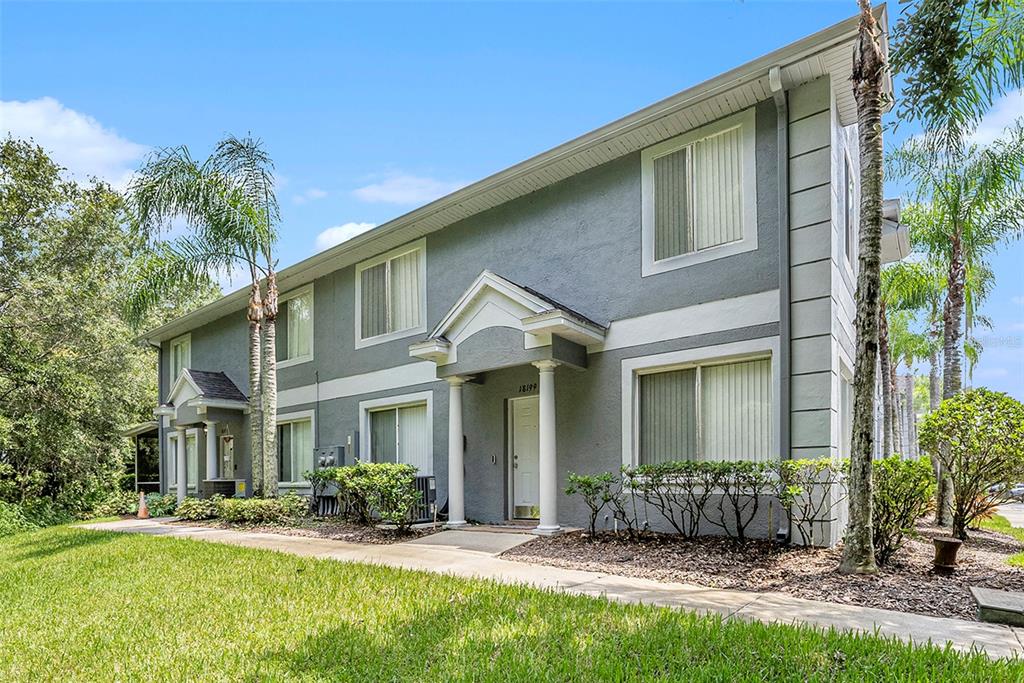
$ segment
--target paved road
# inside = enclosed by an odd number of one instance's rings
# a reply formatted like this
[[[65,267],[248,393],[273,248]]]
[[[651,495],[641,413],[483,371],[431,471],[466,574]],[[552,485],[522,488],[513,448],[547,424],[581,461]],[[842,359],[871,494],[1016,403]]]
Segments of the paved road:
[[[871,631],[913,642],[950,643],[954,648],[965,650],[975,647],[994,657],[1024,655],[1019,635],[1024,639],[1024,629],[809,600],[778,593],[759,593],[718,589],[522,563],[497,557],[505,547],[529,540],[529,535],[466,530],[447,531],[412,542],[389,545],[357,544],[333,540],[161,523],[153,520],[125,520],[86,525],[82,528],[198,539],[336,560],[384,565],[472,578],[484,578],[580,595],[601,596],[617,601],[659,605],[765,622],[800,623],[843,630]]]
[[[1024,528],[1024,503],[1014,503],[999,506],[998,513],[1009,521],[1012,526]]]

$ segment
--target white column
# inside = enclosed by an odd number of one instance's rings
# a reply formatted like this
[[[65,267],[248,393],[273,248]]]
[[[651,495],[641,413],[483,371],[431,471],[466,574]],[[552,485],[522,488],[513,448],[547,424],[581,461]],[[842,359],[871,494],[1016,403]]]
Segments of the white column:
[[[448,483],[448,518],[447,527],[456,528],[466,525],[464,505],[464,440],[462,406],[463,385],[469,378],[456,376],[447,378],[449,386]]]
[[[206,480],[219,479],[219,474],[218,439],[217,434],[216,421],[206,421]]]
[[[562,529],[558,522],[557,502],[558,488],[557,454],[556,447],[556,423],[554,377],[554,372],[559,363],[550,359],[532,363],[539,371],[539,491],[540,517],[538,526],[534,529],[534,533],[542,535],[552,535],[561,533]]]
[[[177,434],[176,443],[176,460],[177,482],[177,501],[180,502],[187,496],[187,451],[186,438],[187,436],[185,427],[179,427],[175,429]]]

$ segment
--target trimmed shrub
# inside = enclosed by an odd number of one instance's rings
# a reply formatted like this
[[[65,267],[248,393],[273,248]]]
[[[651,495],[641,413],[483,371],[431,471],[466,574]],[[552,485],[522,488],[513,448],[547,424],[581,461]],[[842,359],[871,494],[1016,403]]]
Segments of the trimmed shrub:
[[[813,545],[815,541],[815,526],[836,521],[833,513],[837,505],[845,500],[845,496],[832,498],[831,492],[845,477],[849,464],[847,460],[827,458],[809,459],[783,460],[778,465],[778,482],[777,497],[787,513],[791,529],[795,528],[803,545]]]
[[[23,513],[21,506],[0,500],[0,537],[31,530],[38,528],[38,526],[30,521]]]
[[[570,474],[567,495],[581,495],[591,512],[590,529],[595,534],[597,516],[605,506],[610,508],[617,523],[617,529],[635,541],[648,528],[647,522],[641,523],[648,508],[654,508],[678,534],[686,538],[697,536],[703,519],[738,541],[746,540],[748,527],[756,518],[765,497],[777,498],[790,520],[800,529],[805,543],[813,542],[813,525],[830,522],[833,509],[843,499],[818,493],[840,481],[845,471],[845,461],[825,458],[820,460],[783,461],[779,463],[742,461],[673,461],[636,467],[622,466],[618,477],[609,472],[593,475]]]
[[[589,532],[592,540],[595,536],[597,519],[602,509],[608,505],[613,496],[612,488],[615,482],[614,477],[609,471],[598,475],[578,475],[574,473],[569,473],[567,479],[568,485],[564,492],[568,495],[581,495],[590,511],[589,518]]]
[[[177,500],[175,494],[170,494],[148,493],[145,497],[147,507],[151,517],[159,517],[170,516],[174,514],[177,507]]]
[[[873,538],[876,560],[885,565],[904,544],[906,535],[913,532],[914,525],[918,519],[928,513],[932,507],[936,484],[930,461],[924,457],[907,461],[895,455],[873,461]]]
[[[195,521],[211,519],[217,517],[218,513],[218,506],[223,497],[216,494],[207,499],[200,499],[191,497],[187,497],[177,504],[176,511],[176,515],[182,519]]]
[[[409,464],[386,463],[369,463],[357,461],[354,465],[334,468],[334,480],[339,490],[339,499],[352,519],[361,524],[371,524],[375,518],[393,523],[403,532],[411,526],[413,509],[420,501],[421,494],[415,487],[416,468]]]
[[[109,495],[93,509],[93,515],[97,517],[120,516],[133,515],[137,513],[138,509],[138,494],[131,491],[117,491]]]
[[[308,510],[307,500],[292,492],[283,496],[276,498],[223,498],[218,501],[216,507],[216,516],[228,522],[246,524],[281,524],[293,521],[304,516]]]
[[[953,499],[952,522],[954,536],[966,540],[968,527],[1001,504],[1009,501],[1009,488],[1024,477],[1024,405],[1004,393],[975,388],[944,400],[937,410],[926,416],[919,430],[921,447],[941,464],[944,474],[950,477]],[[996,493],[989,492],[999,486]]]

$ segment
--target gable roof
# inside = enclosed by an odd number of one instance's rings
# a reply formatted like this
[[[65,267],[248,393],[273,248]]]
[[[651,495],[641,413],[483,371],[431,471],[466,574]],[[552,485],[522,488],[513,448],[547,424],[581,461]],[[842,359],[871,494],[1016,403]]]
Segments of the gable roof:
[[[225,373],[191,369],[186,369],[199,391],[199,395],[205,398],[212,399],[243,401],[249,400],[244,394]]]
[[[744,109],[771,98],[775,86],[788,89],[827,75],[835,92],[840,120],[845,126],[856,121],[856,106],[849,82],[852,65],[852,50],[858,30],[857,15],[599,128],[467,186],[280,271],[277,275],[280,291],[285,292],[327,274],[385,252],[464,219],[580,173]],[[245,308],[249,287],[245,287],[146,333],[141,339],[153,345]],[[883,32],[883,50],[887,50],[887,7],[883,4],[873,9]]]

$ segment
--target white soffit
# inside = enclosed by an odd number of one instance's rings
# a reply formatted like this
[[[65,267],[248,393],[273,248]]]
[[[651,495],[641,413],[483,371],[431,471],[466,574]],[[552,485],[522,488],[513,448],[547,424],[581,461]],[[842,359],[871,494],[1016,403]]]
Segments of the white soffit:
[[[769,71],[778,65],[785,89],[829,74],[843,126],[856,121],[856,109],[849,80],[852,67],[852,52],[859,22],[855,16],[711,79],[465,187],[285,269],[277,273],[280,291],[290,290],[322,276],[400,246],[466,218],[631,153],[770,99]],[[249,288],[244,288],[147,333],[142,339],[151,343],[163,341],[245,307]],[[874,10],[887,37],[887,12],[884,3]]]

